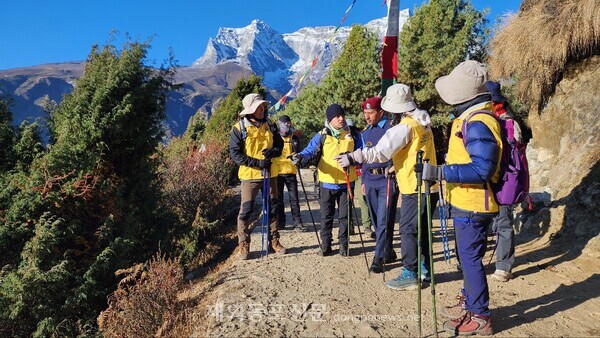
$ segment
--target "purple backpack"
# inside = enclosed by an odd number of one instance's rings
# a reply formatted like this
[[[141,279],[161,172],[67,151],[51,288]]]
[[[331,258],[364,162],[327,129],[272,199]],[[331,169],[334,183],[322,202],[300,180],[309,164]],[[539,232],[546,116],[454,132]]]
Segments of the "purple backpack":
[[[463,123],[462,127],[463,143],[466,143],[466,127],[472,117],[477,114],[481,113],[493,116],[498,122],[500,127],[503,150],[500,166],[500,179],[497,183],[490,182],[491,189],[494,193],[497,203],[501,205],[511,205],[522,202],[529,193],[529,173],[528,162],[526,156],[526,146],[519,143],[514,136],[514,121],[512,118],[502,119],[497,117],[494,113],[485,110],[481,110],[470,113]]]

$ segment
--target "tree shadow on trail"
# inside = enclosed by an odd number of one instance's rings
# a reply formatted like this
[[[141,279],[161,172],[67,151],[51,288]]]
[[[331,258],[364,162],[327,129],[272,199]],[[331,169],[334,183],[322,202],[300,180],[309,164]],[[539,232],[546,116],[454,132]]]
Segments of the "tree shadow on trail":
[[[534,273],[547,266],[555,266],[565,262],[571,261],[581,256],[583,250],[590,240],[600,234],[600,162],[597,162],[591,169],[590,173],[584,178],[578,186],[573,189],[569,195],[552,202],[549,208],[542,209],[533,219],[528,228],[517,236],[517,244],[521,245],[529,241],[543,238],[551,229],[551,209],[564,208],[561,228],[556,228],[556,232],[550,234],[548,245],[527,253],[522,256],[517,256],[516,266],[530,262],[537,262],[553,258],[541,265],[528,267],[524,270],[517,270],[513,275],[522,277]]]
[[[318,252],[314,250],[318,249],[319,247],[315,239],[315,243],[314,245],[296,246],[291,246],[287,248],[287,254],[294,254],[309,253],[313,251],[315,251],[315,254],[319,253]]]
[[[496,333],[522,325],[534,322],[541,319],[551,317],[559,313],[576,307],[589,300],[600,296],[600,288],[597,287],[600,283],[600,274],[595,274],[585,280],[569,286],[562,284],[554,291],[548,294],[533,299],[521,300],[515,304],[494,309],[494,329]],[[589,332],[585,333],[577,332],[576,335],[582,334],[593,335],[599,333]]]
[[[581,183],[571,191],[569,195],[552,202],[549,207],[544,208],[533,218],[528,227],[520,236],[519,245],[535,240],[548,238],[547,245],[542,245],[535,250],[526,253],[521,256],[517,255],[516,268],[513,272],[514,278],[523,277],[537,273],[542,269],[551,270],[563,263],[572,262],[583,255],[583,250],[589,243],[591,239],[600,235],[600,161],[591,168],[588,175],[582,179]],[[585,280],[569,286],[561,285],[552,293],[533,299],[522,300],[513,305],[501,307],[494,310],[494,327],[497,332],[513,328],[555,315],[560,312],[572,309],[590,300],[600,296],[600,273],[596,271],[590,271],[590,276]],[[552,217],[557,218],[562,212],[562,221],[558,226],[552,227]],[[584,335],[598,335],[599,331],[590,332],[578,332],[573,334]],[[564,269],[569,270],[569,265],[562,265],[558,270]],[[522,270],[518,267],[529,263],[528,267]]]

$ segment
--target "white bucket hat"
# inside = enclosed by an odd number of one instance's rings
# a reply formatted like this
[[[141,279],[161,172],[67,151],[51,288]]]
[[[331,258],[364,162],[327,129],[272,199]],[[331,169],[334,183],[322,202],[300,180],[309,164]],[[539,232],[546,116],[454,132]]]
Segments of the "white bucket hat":
[[[435,83],[435,87],[443,101],[451,105],[456,105],[470,100],[488,92],[486,85],[488,76],[486,66],[479,62],[472,60],[467,60],[455,67],[449,75],[443,76],[437,79]]]
[[[417,107],[413,100],[412,93],[411,95],[410,87],[404,84],[394,84],[388,88],[386,92],[386,96],[382,98],[381,104],[381,108],[388,112],[395,113],[402,113],[416,109]]]
[[[261,94],[252,93],[247,95],[246,95],[242,101],[242,102],[244,109],[238,114],[241,116],[249,115],[254,114],[257,108],[262,104],[266,103],[270,103],[269,101],[263,100]]]

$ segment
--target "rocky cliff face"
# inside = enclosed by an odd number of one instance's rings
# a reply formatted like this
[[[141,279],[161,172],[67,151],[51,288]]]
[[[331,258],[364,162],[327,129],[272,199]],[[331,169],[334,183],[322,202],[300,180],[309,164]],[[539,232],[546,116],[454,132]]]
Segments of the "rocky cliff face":
[[[533,138],[528,148],[533,196],[540,201],[541,212],[528,220],[523,226],[539,234],[550,233],[556,238],[562,237],[568,240],[572,250],[583,252],[595,256],[600,256],[600,182],[600,88],[597,83],[600,78],[600,56],[595,56],[570,67],[541,113],[529,117]]]

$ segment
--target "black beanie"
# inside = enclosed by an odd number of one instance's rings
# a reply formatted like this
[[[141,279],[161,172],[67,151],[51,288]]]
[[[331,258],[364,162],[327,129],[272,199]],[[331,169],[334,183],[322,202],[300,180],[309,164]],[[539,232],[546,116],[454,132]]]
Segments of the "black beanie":
[[[289,116],[285,115],[281,115],[279,118],[279,121],[283,123],[290,122],[291,122],[291,120]]]
[[[339,115],[345,115],[345,113],[342,107],[338,104],[331,104],[326,110],[326,114],[327,122],[329,122],[334,118]]]

